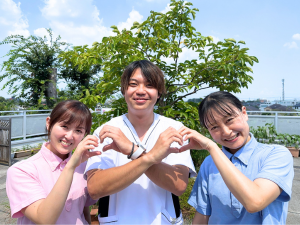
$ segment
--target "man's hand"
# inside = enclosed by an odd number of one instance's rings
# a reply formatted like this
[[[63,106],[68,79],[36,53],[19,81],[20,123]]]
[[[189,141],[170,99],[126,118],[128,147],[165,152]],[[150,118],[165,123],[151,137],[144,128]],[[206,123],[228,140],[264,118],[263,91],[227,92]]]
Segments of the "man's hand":
[[[171,153],[179,153],[179,149],[174,147],[170,147],[173,142],[177,142],[180,145],[184,144],[183,143],[183,138],[181,134],[174,128],[172,127],[168,127],[165,131],[161,133],[156,143],[152,149],[147,154],[147,158],[148,156],[151,160],[153,164],[155,164],[159,163],[166,157]]]
[[[107,125],[105,125],[101,130],[99,134],[100,142],[101,143],[103,143],[104,139],[107,138],[107,137],[112,139],[113,141],[112,143],[104,146],[102,150],[105,151],[110,150],[112,149],[125,155],[129,155],[131,153],[132,147],[132,143],[124,134],[119,128],[113,126]]]

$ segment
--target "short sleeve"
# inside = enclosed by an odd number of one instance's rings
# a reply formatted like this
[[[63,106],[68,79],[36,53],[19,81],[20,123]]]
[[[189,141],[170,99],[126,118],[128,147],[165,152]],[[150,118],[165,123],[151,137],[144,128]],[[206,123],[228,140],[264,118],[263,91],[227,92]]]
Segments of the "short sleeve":
[[[283,190],[277,199],[278,200],[285,202],[290,200],[291,196],[292,183],[294,175],[293,164],[293,160],[292,156],[289,151],[284,146],[274,145],[274,148],[270,151],[268,155],[262,163],[262,166],[260,171],[257,175],[255,179],[262,178],[270,180],[274,182]]]
[[[98,139],[98,147],[93,150],[94,151],[100,151],[103,153],[102,154],[98,156],[94,156],[88,159],[85,171],[84,173],[85,175],[84,177],[86,178],[86,176],[87,171],[94,169],[106,169],[111,168],[116,166],[116,162],[115,162],[117,154],[117,152],[115,151],[107,150],[109,151],[102,152],[102,147],[112,142],[112,139],[108,138],[106,138],[101,144],[100,141],[99,134],[103,126],[102,126],[95,130],[94,134]]]
[[[208,176],[205,175],[205,162],[203,162],[200,168],[200,170],[194,184],[193,188],[189,197],[188,202],[191,206],[195,208],[197,212],[201,213],[203,215],[211,215],[211,207],[208,190]]]
[[[200,170],[197,177],[192,190],[190,196],[188,200],[188,203],[197,210],[197,212],[201,213],[203,215],[211,215],[211,207],[208,190],[208,176],[205,175],[205,162],[203,162],[200,168]]]
[[[21,210],[26,207],[38,200],[46,198],[46,194],[40,182],[37,177],[36,178],[32,172],[32,168],[31,170],[27,170],[25,164],[20,164],[22,165],[22,169],[18,167],[13,166],[9,168],[7,174],[6,189],[9,200],[11,210],[11,214],[13,218],[18,218],[24,216]],[[25,171],[31,171],[30,173]]]

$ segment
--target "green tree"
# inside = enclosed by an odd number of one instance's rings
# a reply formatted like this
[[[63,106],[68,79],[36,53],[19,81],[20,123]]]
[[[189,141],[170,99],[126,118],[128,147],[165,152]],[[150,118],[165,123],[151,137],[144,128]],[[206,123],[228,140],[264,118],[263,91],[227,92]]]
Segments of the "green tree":
[[[56,101],[57,95],[56,85],[57,77],[57,69],[60,65],[60,60],[58,56],[63,46],[68,46],[68,44],[60,41],[60,35],[53,42],[53,37],[51,29],[46,29],[49,37],[49,40],[46,36],[42,37],[37,37],[32,35],[27,38],[21,35],[12,35],[5,38],[0,44],[0,45],[7,44],[11,44],[12,46],[10,51],[5,55],[9,59],[2,64],[1,71],[5,72],[0,77],[0,81],[7,77],[8,81],[4,85],[2,89],[9,87],[9,93],[16,95],[21,98],[25,99],[27,104],[31,106],[37,106],[44,97],[46,100],[47,107],[52,107]]]
[[[214,43],[212,36],[205,37],[192,26],[192,19],[195,19],[196,13],[198,9],[192,7],[192,3],[187,2],[180,0],[171,0],[170,6],[171,10],[165,13],[155,12],[151,11],[150,16],[142,23],[134,22],[130,30],[125,30],[119,31],[116,26],[112,26],[115,36],[104,37],[101,42],[95,42],[90,50],[79,55],[74,61],[80,69],[96,64],[101,64],[103,75],[100,79],[96,89],[87,92],[87,96],[81,100],[91,107],[95,107],[98,102],[102,104],[114,95],[120,92],[120,78],[125,67],[130,63],[136,60],[147,59],[153,62],[161,68],[165,75],[167,93],[162,96],[157,104],[157,112],[171,118],[181,121],[187,126],[202,132],[198,118],[197,108],[197,104],[190,102],[184,102],[183,99],[202,90],[212,87],[222,90],[236,93],[241,92],[241,88],[248,87],[248,83],[251,83],[253,79],[248,73],[252,71],[251,67],[254,62],[258,62],[257,57],[247,55],[248,48],[243,48],[245,41],[236,41],[230,38]],[[127,109],[123,97],[114,99],[112,104],[115,109],[112,113],[114,116],[124,113]],[[184,60],[180,58],[180,53],[185,49],[199,53],[198,57],[190,60]],[[94,126],[104,122],[110,118],[110,115],[98,117]],[[171,64],[165,61],[167,61],[172,60]]]
[[[67,91],[61,92],[60,93],[65,95],[67,98],[69,93],[72,93],[73,96],[79,96],[79,98],[85,96],[84,90],[89,89],[94,87],[97,80],[98,80],[96,75],[100,72],[101,68],[101,64],[94,64],[84,68],[78,69],[79,65],[75,65],[74,60],[81,54],[88,52],[89,48],[86,45],[82,46],[76,46],[72,48],[73,49],[65,52],[63,52],[58,56],[62,59],[63,67],[60,72],[59,77],[67,81]]]

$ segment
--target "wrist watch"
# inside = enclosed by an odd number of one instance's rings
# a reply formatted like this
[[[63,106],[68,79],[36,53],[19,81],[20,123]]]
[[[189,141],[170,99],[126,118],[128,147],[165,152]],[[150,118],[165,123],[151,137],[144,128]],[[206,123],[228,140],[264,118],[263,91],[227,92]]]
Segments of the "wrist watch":
[[[137,142],[138,149],[132,154],[131,158],[132,160],[137,159],[140,155],[146,151],[146,148],[142,145],[143,144],[139,142],[138,144]]]

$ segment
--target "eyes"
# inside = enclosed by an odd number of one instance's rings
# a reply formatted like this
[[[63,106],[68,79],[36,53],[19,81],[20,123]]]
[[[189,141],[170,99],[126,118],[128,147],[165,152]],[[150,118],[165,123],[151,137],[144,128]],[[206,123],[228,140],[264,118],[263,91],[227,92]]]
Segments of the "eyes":
[[[230,117],[225,119],[225,124],[228,125],[232,124],[234,121],[235,117]],[[218,128],[220,127],[217,125],[213,125],[210,129],[209,127],[210,131],[213,131],[217,129]]]
[[[76,128],[75,131],[75,133],[80,134],[84,134],[85,130],[84,128],[79,129],[81,128]],[[62,129],[67,131],[67,130],[71,129],[70,126],[69,126],[65,124],[61,124],[60,126]]]
[[[138,85],[138,83],[134,81],[130,81],[132,82],[129,82],[129,86],[132,87],[137,87]],[[153,85],[149,83],[147,83],[144,85],[148,88],[153,88]]]

